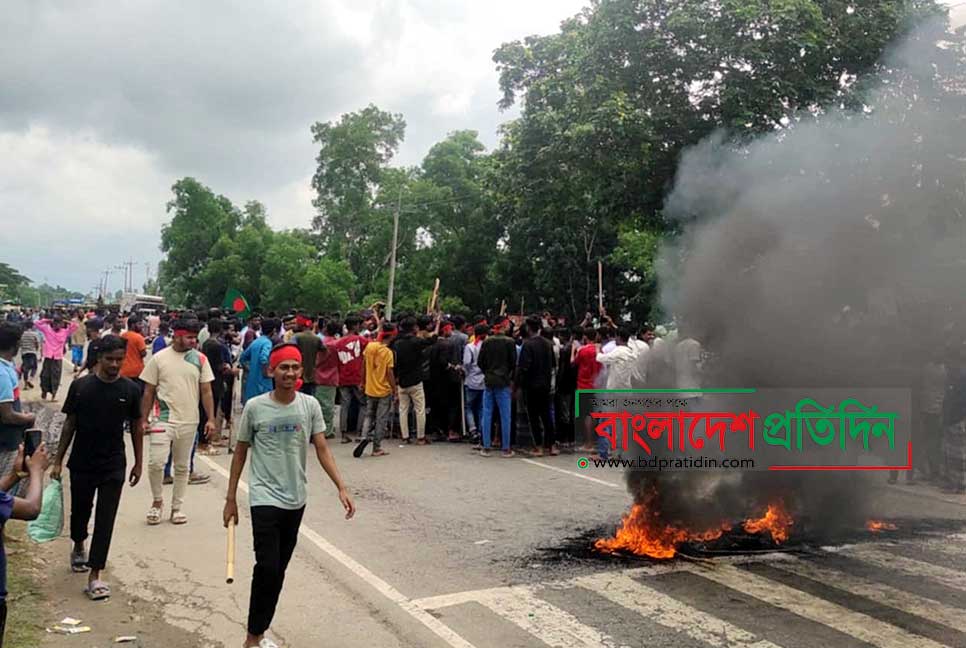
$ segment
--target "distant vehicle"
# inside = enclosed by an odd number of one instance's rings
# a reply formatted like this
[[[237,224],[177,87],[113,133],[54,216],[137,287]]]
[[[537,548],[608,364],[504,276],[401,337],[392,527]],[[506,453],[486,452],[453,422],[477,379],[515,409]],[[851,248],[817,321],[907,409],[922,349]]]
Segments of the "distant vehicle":
[[[150,295],[131,293],[127,293],[122,296],[119,305],[121,311],[145,315],[160,314],[166,311],[166,307],[163,297]]]
[[[21,305],[15,302],[10,300],[5,300],[0,307],[0,311],[7,312],[14,311],[18,311],[22,309]]]

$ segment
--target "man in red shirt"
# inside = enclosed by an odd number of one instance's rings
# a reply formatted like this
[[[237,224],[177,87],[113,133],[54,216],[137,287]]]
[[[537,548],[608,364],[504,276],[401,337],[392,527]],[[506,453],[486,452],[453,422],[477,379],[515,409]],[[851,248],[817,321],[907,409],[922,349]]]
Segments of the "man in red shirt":
[[[351,442],[348,426],[350,410],[353,403],[357,405],[359,415],[354,426],[357,437],[361,432],[365,409],[365,395],[360,386],[362,376],[363,352],[369,340],[357,333],[362,321],[358,315],[350,315],[345,319],[346,334],[330,347],[338,356],[340,407],[340,421],[339,426],[342,444]]]
[[[317,354],[314,371],[315,395],[320,404],[326,426],[326,438],[334,438],[335,434],[334,417],[335,397],[339,387],[339,359],[338,354],[334,347],[339,341],[338,335],[341,331],[341,323],[334,321],[330,321],[324,325],[324,334],[320,333],[323,344]]]
[[[597,361],[597,333],[594,328],[588,327],[583,330],[581,343],[579,347],[575,344],[571,352],[571,363],[576,367],[577,373],[576,383],[577,390],[594,389],[596,378],[602,366]],[[581,450],[587,452],[595,451],[593,424],[587,407],[580,407],[587,413],[584,418],[585,442]]]
[[[120,375],[134,381],[143,394],[144,384],[139,377],[144,368],[144,358],[146,354],[146,343],[144,338],[138,331],[140,322],[137,316],[130,316],[127,322],[127,331],[123,332],[120,337],[126,341],[126,354],[120,369]]]

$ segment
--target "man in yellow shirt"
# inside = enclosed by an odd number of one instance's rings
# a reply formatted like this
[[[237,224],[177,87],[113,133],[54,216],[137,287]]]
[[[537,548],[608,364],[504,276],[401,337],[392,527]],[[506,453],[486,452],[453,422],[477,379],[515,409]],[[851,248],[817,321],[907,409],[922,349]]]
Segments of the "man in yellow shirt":
[[[366,394],[365,428],[363,438],[353,452],[354,457],[360,458],[371,440],[373,445],[372,456],[377,457],[390,454],[381,448],[381,443],[391,418],[392,405],[396,392],[396,386],[394,372],[394,353],[388,346],[397,333],[396,326],[391,323],[385,323],[376,340],[369,343],[364,349],[360,386]]]

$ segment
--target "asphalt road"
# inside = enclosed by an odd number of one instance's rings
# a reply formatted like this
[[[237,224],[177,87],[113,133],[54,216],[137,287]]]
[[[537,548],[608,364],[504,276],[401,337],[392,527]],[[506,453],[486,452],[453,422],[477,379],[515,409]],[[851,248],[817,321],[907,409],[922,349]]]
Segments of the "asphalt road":
[[[807,552],[715,558],[712,565],[682,559],[657,564],[639,560],[594,558],[585,549],[596,533],[612,529],[631,502],[618,469],[577,469],[574,455],[540,459],[479,458],[465,445],[401,446],[387,442],[390,457],[352,459],[350,445],[335,445],[335,453],[358,506],[357,518],[346,522],[334,491],[318,465],[310,464],[310,495],[297,551],[290,568],[272,633],[282,646],[505,648],[519,646],[732,646],[746,648],[833,646],[933,647],[966,645],[966,533],[948,519],[966,518],[966,498],[941,496],[926,487],[880,487],[878,507],[882,517],[897,518],[922,531],[862,537],[847,545],[814,547]],[[146,481],[123,495],[108,575],[115,586],[158,605],[168,622],[195,634],[199,646],[239,646],[243,637],[253,556],[247,512],[243,510],[238,536],[236,583],[224,583],[225,535],[221,522],[229,456],[199,458],[199,468],[213,476],[210,484],[189,487],[186,505],[189,525],[148,527],[143,520],[151,498]],[[76,646],[76,638],[64,637],[49,645]],[[84,621],[97,624],[97,608],[89,608]]]

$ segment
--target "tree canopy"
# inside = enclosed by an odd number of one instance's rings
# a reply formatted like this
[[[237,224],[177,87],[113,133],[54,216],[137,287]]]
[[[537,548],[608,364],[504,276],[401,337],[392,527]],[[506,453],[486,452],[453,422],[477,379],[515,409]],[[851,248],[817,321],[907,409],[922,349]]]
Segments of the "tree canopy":
[[[715,133],[731,146],[821,117],[831,108],[863,114],[870,89],[890,74],[887,54],[891,45],[928,17],[944,15],[935,0],[592,0],[587,8],[561,24],[559,32],[503,44],[494,53],[504,109],[519,103],[521,115],[503,126],[500,146],[488,154],[475,131],[456,131],[432,146],[419,166],[392,166],[407,129],[403,116],[372,105],[310,128],[318,151],[312,185],[317,213],[308,229],[277,233],[268,226],[265,207],[253,201],[240,208],[190,177],[176,182],[168,209],[172,217],[162,232],[161,284],[176,303],[218,304],[227,287],[237,287],[255,307],[345,310],[386,298],[394,210],[399,210],[395,309],[424,306],[435,277],[443,277],[442,294],[455,310],[477,311],[525,302],[531,309],[546,308],[576,316],[596,302],[598,260],[604,260],[604,295],[609,309],[643,318],[655,315],[656,259],[661,242],[679,231],[664,211],[682,153]]]

